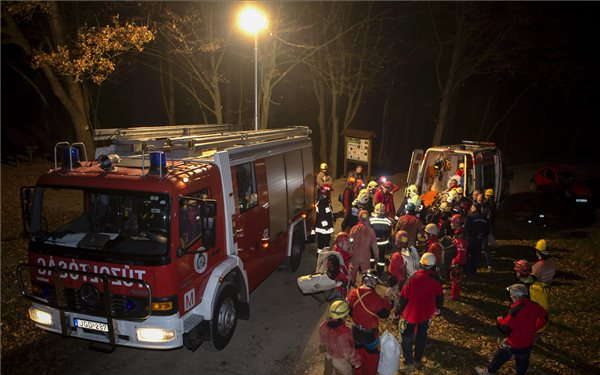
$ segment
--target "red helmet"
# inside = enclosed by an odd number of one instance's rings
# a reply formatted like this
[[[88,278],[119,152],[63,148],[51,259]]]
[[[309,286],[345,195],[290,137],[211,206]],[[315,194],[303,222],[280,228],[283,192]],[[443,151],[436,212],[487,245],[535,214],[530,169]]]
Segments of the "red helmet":
[[[463,221],[463,217],[459,214],[454,214],[451,218],[451,224],[455,224],[462,225]]]
[[[358,214],[358,219],[361,221],[368,221],[369,219],[369,215],[368,211],[364,210],[360,210]]]
[[[532,269],[531,264],[526,260],[522,259],[515,262],[513,270],[518,274],[522,276],[530,275],[532,271]]]
[[[340,232],[336,234],[334,241],[336,243],[344,241],[348,241],[349,240],[349,236],[348,233],[344,232]]]

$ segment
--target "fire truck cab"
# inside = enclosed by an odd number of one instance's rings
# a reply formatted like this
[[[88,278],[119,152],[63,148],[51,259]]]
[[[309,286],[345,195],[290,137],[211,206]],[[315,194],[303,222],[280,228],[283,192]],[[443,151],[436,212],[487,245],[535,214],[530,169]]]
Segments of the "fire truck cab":
[[[312,227],[310,220],[314,194],[312,146],[309,128],[301,127],[255,131],[227,131],[214,126],[193,125],[181,127],[176,126],[101,130],[96,132],[96,140],[109,139],[111,143],[96,160],[88,161],[83,144],[62,142],[55,147],[55,168],[39,178],[36,186],[21,188],[23,218],[30,233],[28,264],[19,265],[17,275],[23,295],[33,301],[28,315],[40,329],[106,344],[155,349],[170,349],[184,346],[195,351],[201,344],[210,350],[222,350],[232,338],[238,319],[249,319],[250,292],[284,263],[294,272],[299,266],[306,238]],[[60,154],[65,156],[59,166]]]
[[[499,149],[491,142],[462,141],[461,144],[431,147],[425,151],[418,149],[413,151],[407,179],[407,186],[415,185],[421,194],[422,201],[425,206],[429,206],[437,196],[448,190],[454,182],[462,188],[462,196],[471,197],[474,190],[479,190],[483,193],[487,189],[494,189],[494,198],[496,205],[508,192],[508,186],[504,169],[502,155]]]

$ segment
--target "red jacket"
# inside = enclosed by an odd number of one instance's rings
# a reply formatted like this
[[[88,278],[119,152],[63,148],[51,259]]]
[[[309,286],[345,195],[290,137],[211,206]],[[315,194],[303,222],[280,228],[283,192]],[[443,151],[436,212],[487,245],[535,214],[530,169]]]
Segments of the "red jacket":
[[[386,318],[389,314],[390,307],[389,300],[379,296],[375,290],[364,286],[350,290],[347,300],[352,310],[352,320],[354,324],[360,326],[365,329],[377,329],[379,325],[379,318]]]
[[[391,217],[393,218],[396,213],[395,205],[392,193],[399,189],[395,186],[389,192],[385,193],[381,190],[377,190],[374,197],[374,205],[381,203],[385,204],[386,210],[386,217]]]
[[[397,224],[396,222],[395,231],[396,233],[401,230],[405,230],[407,232],[409,240],[408,245],[411,246],[415,246],[417,238],[418,233],[422,231],[423,223],[419,218],[414,215],[406,214],[399,217]]]
[[[338,359],[344,359],[353,365],[360,365],[360,356],[356,353],[353,336],[350,328],[345,325],[343,320],[328,320],[323,322],[320,328],[320,344],[325,346],[329,355],[333,358]]]
[[[431,237],[427,242],[427,252],[430,253],[434,254],[434,255],[436,259],[436,266],[441,266],[442,262],[442,248],[437,238],[437,236],[431,236]]]
[[[518,349],[526,348],[532,345],[537,331],[545,326],[548,320],[548,315],[546,310],[538,304],[531,301],[528,297],[523,297],[511,305],[509,312],[504,318],[501,317],[497,318],[497,325],[499,330],[507,336],[507,341],[511,348]]]
[[[395,251],[392,256],[390,262],[388,269],[388,273],[396,277],[397,281],[401,283],[406,279],[406,265],[403,257],[400,251]]]
[[[452,264],[457,264],[464,266],[467,262],[468,241],[466,239],[464,234],[464,230],[462,227],[455,230],[455,236],[453,242],[456,248],[457,252],[455,257],[452,262]]]
[[[402,311],[402,316],[408,323],[417,324],[425,321],[431,319],[437,309],[441,309],[443,304],[443,290],[441,282],[435,271],[421,269],[414,274],[403,287],[399,303],[398,310]]]

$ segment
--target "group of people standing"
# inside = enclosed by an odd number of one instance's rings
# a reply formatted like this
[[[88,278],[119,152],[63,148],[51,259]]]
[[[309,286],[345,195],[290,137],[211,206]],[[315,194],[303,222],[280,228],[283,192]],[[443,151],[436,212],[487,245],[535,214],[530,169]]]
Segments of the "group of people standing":
[[[422,366],[430,320],[442,310],[444,298],[442,285],[444,279],[451,282],[451,298],[459,301],[463,273],[477,273],[482,252],[484,252],[488,271],[493,270],[489,247],[494,198],[492,189],[473,192],[472,200],[453,190],[461,188],[454,184],[439,196],[435,212],[426,213],[422,205],[418,190],[414,185],[409,186],[400,208],[396,211],[392,195],[399,188],[390,181],[365,183],[360,167],[348,174],[345,188],[338,198],[343,205],[342,231],[335,236],[332,249],[343,254],[345,274],[336,278],[345,282],[338,289],[340,298],[330,305],[329,317],[322,325],[320,331],[321,343],[327,352],[326,373],[376,375],[379,358],[379,320],[390,317],[398,322],[404,366],[400,371],[409,373]],[[539,252],[541,265],[535,266],[538,277],[525,267],[521,286],[511,286],[509,292],[514,303],[508,316],[498,320],[499,329],[508,336],[507,344],[496,354],[489,367],[476,369],[481,374],[491,374],[515,354],[522,368],[530,350],[519,346],[529,341],[511,340],[512,335],[525,335],[543,328],[547,321],[546,310],[537,303],[528,304],[530,292],[540,275],[548,276],[553,265],[545,253]],[[327,171],[327,166],[324,162],[317,177],[317,216],[315,229],[318,251],[329,250],[335,217],[331,208],[331,181]],[[352,316],[352,329],[346,327],[343,322],[347,314]],[[378,283],[388,288],[384,296],[376,292]],[[518,316],[530,323],[526,329]]]

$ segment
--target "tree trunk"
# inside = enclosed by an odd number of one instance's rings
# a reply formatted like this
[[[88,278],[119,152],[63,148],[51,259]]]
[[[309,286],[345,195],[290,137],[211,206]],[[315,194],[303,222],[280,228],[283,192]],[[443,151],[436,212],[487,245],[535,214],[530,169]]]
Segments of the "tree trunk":
[[[317,122],[319,127],[320,144],[319,145],[319,160],[322,162],[327,162],[330,164],[329,155],[327,155],[328,144],[327,129],[326,113],[325,109],[326,107],[325,92],[324,84],[322,81],[318,81],[318,79],[315,75],[313,78],[313,90],[315,94],[317,101],[319,110],[317,118]]]

